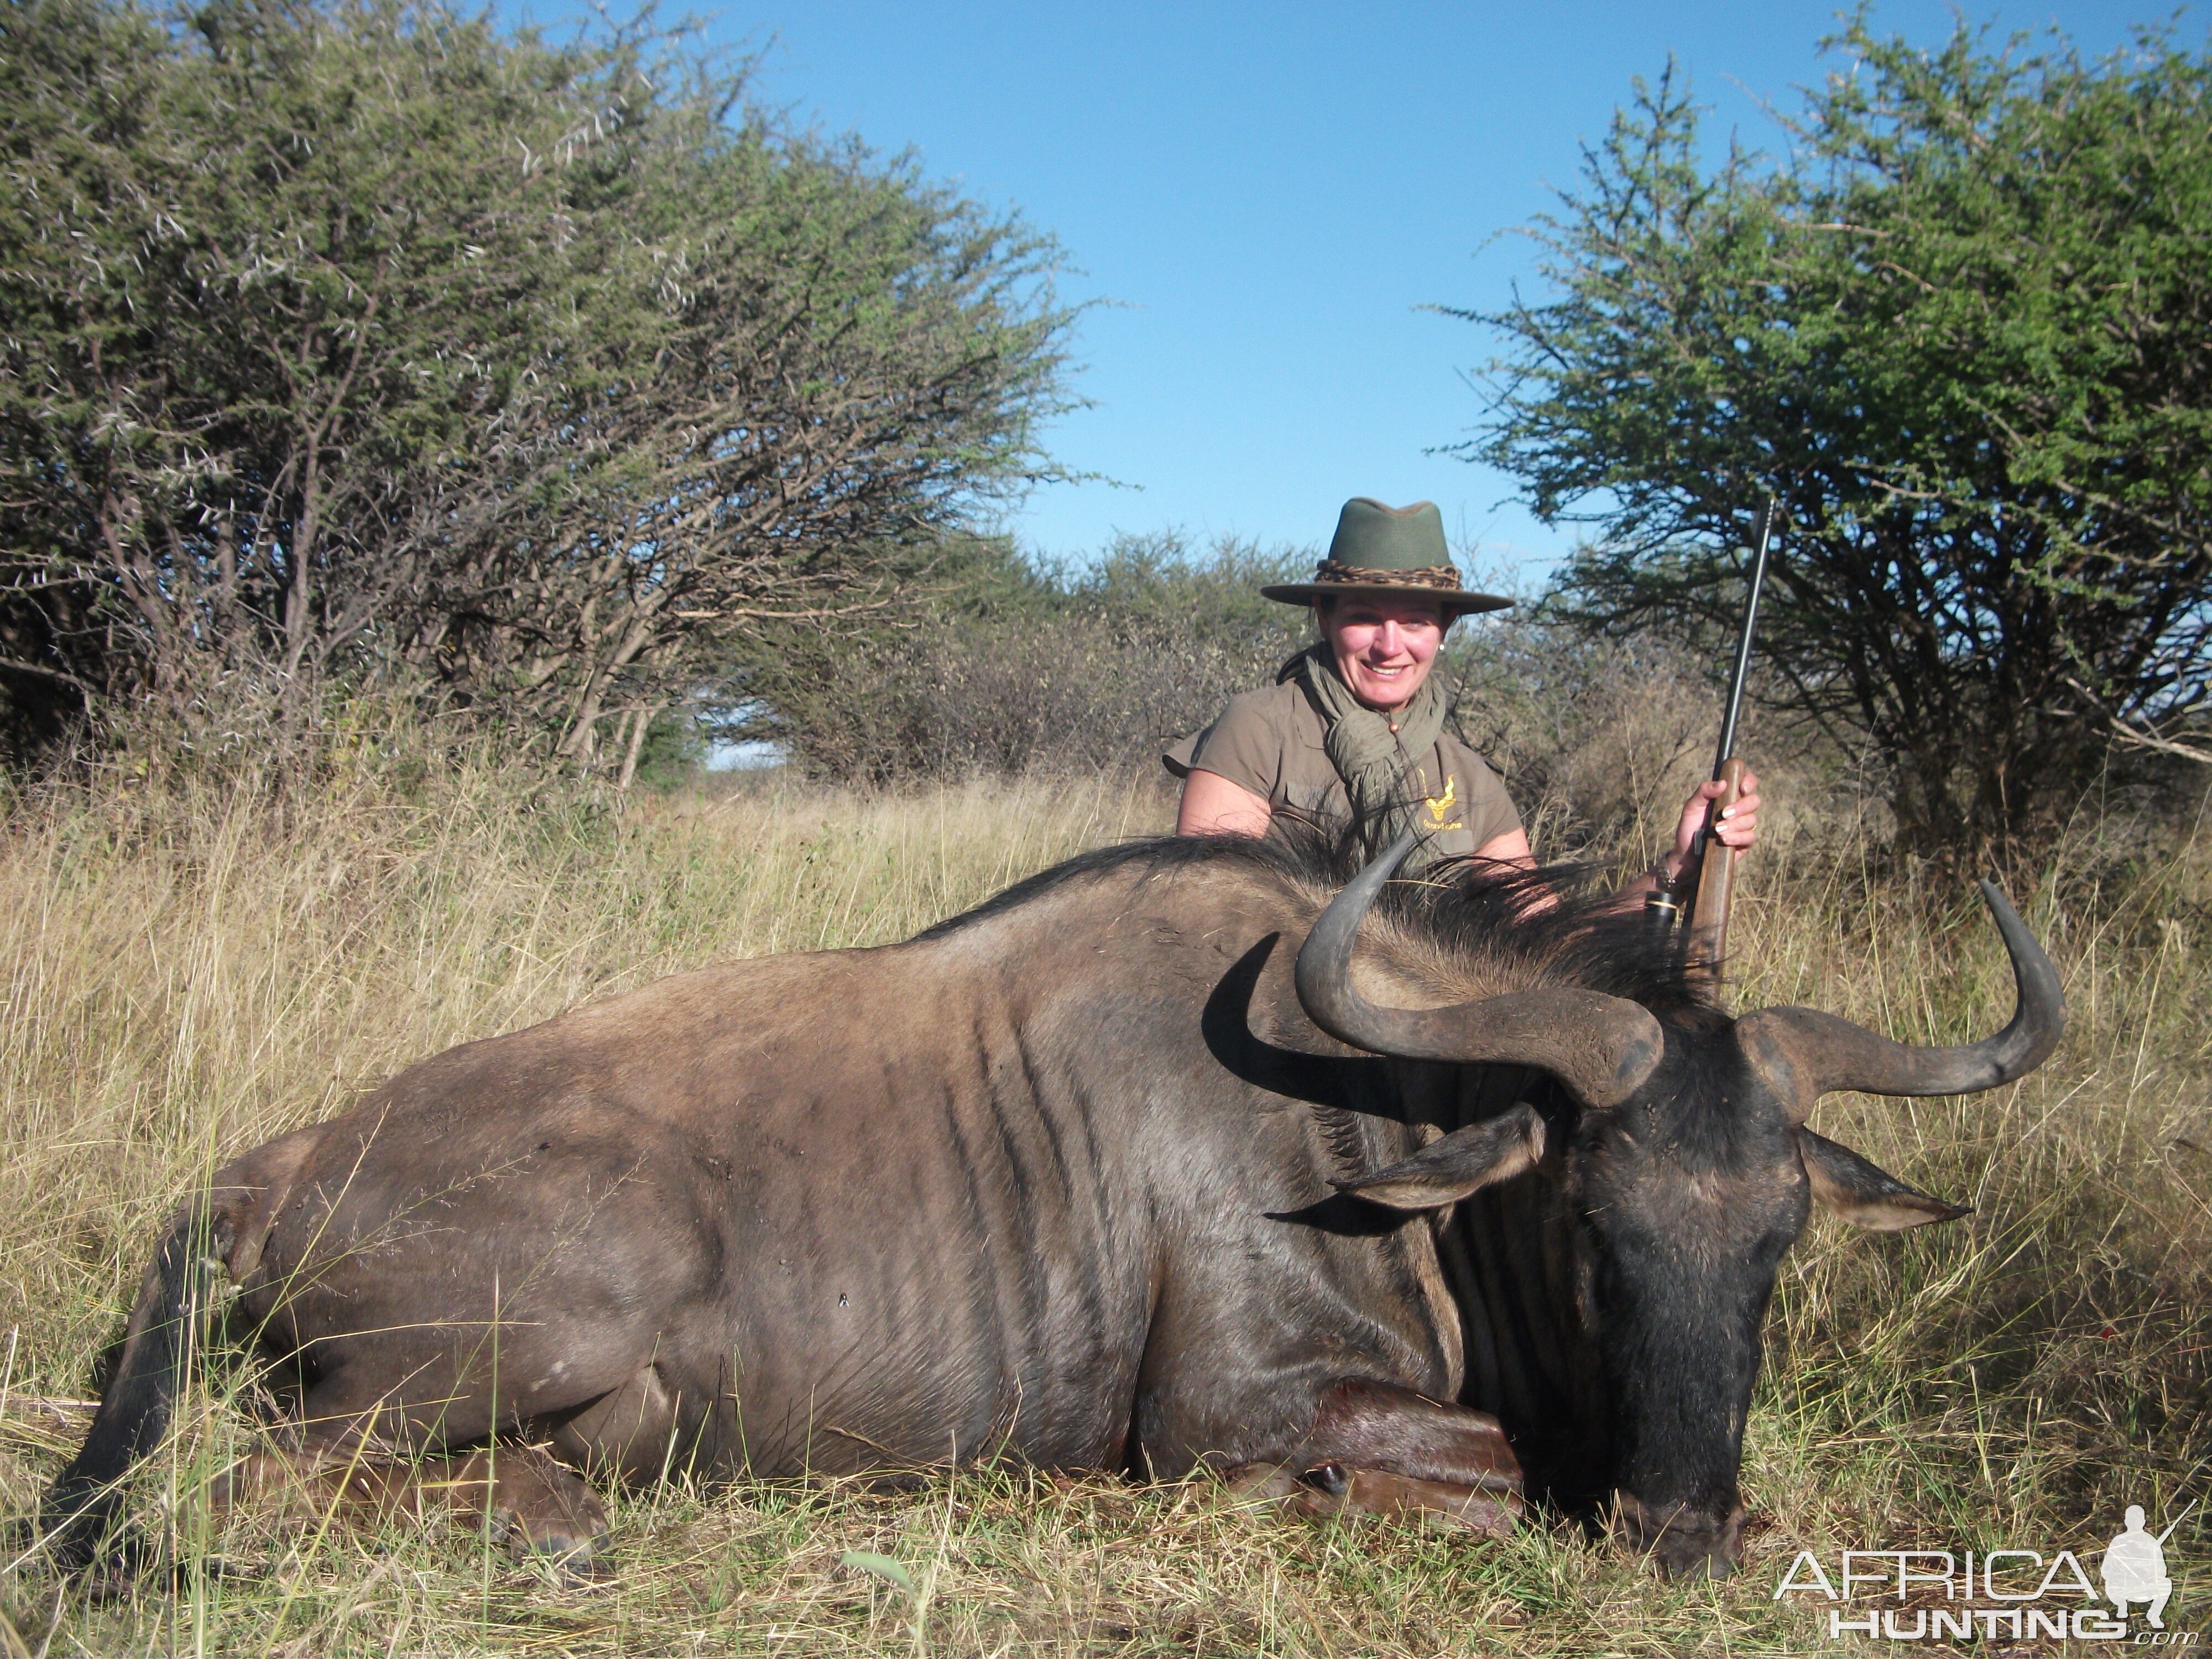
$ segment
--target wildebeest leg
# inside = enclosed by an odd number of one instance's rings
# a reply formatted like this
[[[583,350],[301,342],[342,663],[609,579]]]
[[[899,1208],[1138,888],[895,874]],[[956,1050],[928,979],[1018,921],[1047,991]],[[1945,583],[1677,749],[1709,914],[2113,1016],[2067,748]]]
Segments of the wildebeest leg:
[[[313,1519],[338,1512],[360,1521],[422,1520],[441,1508],[465,1522],[488,1522],[492,1534],[519,1556],[544,1556],[569,1575],[591,1577],[609,1533],[604,1503],[588,1484],[540,1446],[507,1445],[418,1461],[366,1449],[313,1446],[295,1452],[267,1446],[240,1461],[218,1480],[210,1496],[217,1510],[272,1502],[284,1513]]]
[[[1313,1426],[1292,1456],[1279,1465],[1240,1471],[1231,1484],[1243,1498],[1285,1499],[1286,1506],[1309,1514],[1337,1514],[1355,1510],[1408,1519],[1432,1514],[1455,1524],[1495,1535],[1511,1532],[1522,1510],[1520,1467],[1496,1419],[1486,1413],[1430,1400],[1396,1385],[1349,1379],[1333,1386],[1322,1395]]]

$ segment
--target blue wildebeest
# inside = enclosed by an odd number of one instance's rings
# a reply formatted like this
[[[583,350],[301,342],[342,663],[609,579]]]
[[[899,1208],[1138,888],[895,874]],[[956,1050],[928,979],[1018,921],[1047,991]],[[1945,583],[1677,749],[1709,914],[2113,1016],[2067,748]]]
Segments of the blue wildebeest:
[[[202,1310],[224,1300],[227,1330],[257,1349],[294,1405],[282,1442],[225,1477],[232,1490],[280,1477],[390,1510],[431,1486],[575,1565],[600,1550],[606,1513],[583,1477],[649,1478],[672,1465],[762,1475],[896,1470],[1004,1453],[1047,1467],[1176,1475],[1207,1463],[1297,1505],[1434,1511],[1482,1530],[1510,1527],[1522,1481],[1565,1504],[1607,1507],[1669,1571],[1728,1571],[1738,1547],[1741,1443],[1777,1267],[1816,1202],[1868,1228],[1903,1228],[1959,1215],[1804,1127],[1823,1091],[1957,1094],[2019,1078],[2051,1052],[2063,1012],[2053,969],[1996,889],[1984,889],[2013,962],[2018,1008],[2002,1034],[1963,1048],[1908,1048],[1812,1010],[1772,1007],[1731,1020],[1653,955],[1638,919],[1529,877],[1389,883],[1394,856],[1352,879],[1318,847],[1204,837],[1131,844],[1078,858],[901,945],[729,963],[687,974],[413,1066],[343,1115],[246,1153],[181,1207],[147,1273],[116,1370],[84,1446],[46,1500],[56,1553],[84,1561],[118,1515],[120,1477],[164,1435]]]

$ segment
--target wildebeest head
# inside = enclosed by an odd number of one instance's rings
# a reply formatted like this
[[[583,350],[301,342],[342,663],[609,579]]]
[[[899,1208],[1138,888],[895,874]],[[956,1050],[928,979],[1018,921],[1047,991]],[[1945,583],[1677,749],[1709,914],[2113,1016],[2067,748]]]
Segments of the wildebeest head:
[[[1590,990],[1550,987],[1434,1010],[1378,1007],[1353,987],[1352,964],[1358,928],[1403,853],[1378,859],[1331,902],[1313,927],[1296,963],[1297,995],[1317,1026],[1355,1047],[1401,1059],[1539,1066],[1559,1082],[1566,1098],[1548,1108],[1528,1103],[1443,1136],[1417,1154],[1345,1188],[1396,1209],[1434,1209],[1531,1170],[1554,1184],[1573,1231],[1577,1320],[1601,1370],[1613,1466],[1605,1479],[1626,1535],[1673,1573],[1731,1571],[1742,1522],[1737,1483],[1745,1419],[1760,1359],[1760,1329],[1781,1261],[1816,1202],[1862,1228],[1893,1231],[1966,1213],[1917,1191],[1804,1123],[1818,1097],[1839,1089],[1907,1097],[1959,1094],[1994,1087],[2033,1070],[2057,1042],[2064,1011],[2057,972],[2001,892],[1982,884],[2016,975],[2017,1010],[2001,1034],[1965,1048],[1910,1048],[1809,1008],[1770,1007],[1731,1021],[1711,1011],[1663,1022],[1641,1003]]]

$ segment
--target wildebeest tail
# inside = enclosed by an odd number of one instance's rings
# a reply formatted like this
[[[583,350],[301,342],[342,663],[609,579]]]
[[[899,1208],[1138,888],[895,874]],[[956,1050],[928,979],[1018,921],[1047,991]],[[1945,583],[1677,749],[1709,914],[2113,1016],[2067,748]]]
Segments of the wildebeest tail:
[[[204,1215],[190,1210],[172,1225],[147,1273],[128,1325],[123,1352],[82,1448],[48,1492],[40,1513],[48,1552],[58,1565],[72,1571],[92,1564],[115,1525],[124,1500],[123,1482],[131,1467],[156,1449],[168,1429],[198,1340],[210,1261],[223,1241],[210,1239]]]

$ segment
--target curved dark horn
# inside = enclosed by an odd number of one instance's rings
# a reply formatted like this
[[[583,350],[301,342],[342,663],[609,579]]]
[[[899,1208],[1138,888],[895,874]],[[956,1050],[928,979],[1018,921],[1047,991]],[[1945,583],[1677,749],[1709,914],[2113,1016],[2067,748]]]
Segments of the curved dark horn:
[[[1296,960],[1295,985],[1300,1001],[1316,1025],[1339,1040],[1371,1052],[1404,1059],[1525,1065],[1541,1068],[1567,1085],[1587,1106],[1607,1107],[1627,1099],[1657,1066],[1664,1038],[1656,1018],[1637,1003],[1590,991],[1559,988],[1509,994],[1450,1007],[1425,1010],[1385,1009],[1369,1003],[1352,986],[1350,974],[1356,937],[1364,916],[1415,842],[1410,835],[1374,860],[1328,905],[1311,929]]]
[[[2063,1030],[2065,1006],[2057,971],[1997,886],[1985,880],[1979,886],[2008,951],[2015,981],[2016,1006],[2009,1023],[1996,1036],[1964,1047],[1922,1047],[1899,1043],[1836,1016],[1808,1008],[1784,1006],[1762,1009],[1739,1020],[1736,1035],[1746,1053],[1802,1119],[1820,1094],[1843,1089],[1905,1097],[1964,1094],[2000,1086],[2030,1073],[2051,1054]]]

